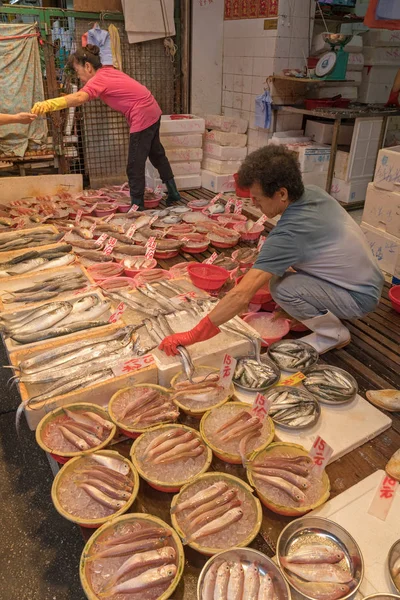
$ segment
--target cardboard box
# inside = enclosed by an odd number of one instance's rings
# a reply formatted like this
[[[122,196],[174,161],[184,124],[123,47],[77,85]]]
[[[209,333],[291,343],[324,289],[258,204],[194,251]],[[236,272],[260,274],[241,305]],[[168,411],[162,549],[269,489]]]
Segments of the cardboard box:
[[[160,136],[161,142],[166,150],[167,149],[177,147],[201,148],[203,141],[202,134],[198,133],[199,134],[178,134],[164,135]]]
[[[384,148],[379,151],[373,180],[375,187],[389,191],[394,191],[400,187],[400,146],[395,146],[390,148]]]
[[[339,201],[345,203],[352,203],[366,200],[365,199],[367,187],[370,179],[358,181],[352,181],[348,182],[334,177],[332,182],[331,195]]]
[[[207,158],[209,157],[214,158],[221,160],[243,160],[247,155],[247,148],[234,148],[226,146],[222,146],[218,144],[209,142],[205,142],[203,147],[204,153],[204,157]]]
[[[393,275],[400,261],[400,239],[382,231],[366,223],[362,222],[361,227],[370,246],[371,250],[379,265],[382,271]]]
[[[189,175],[200,175],[201,167],[201,161],[184,161],[182,162],[174,162],[170,163],[173,171],[174,176]],[[159,175],[158,171],[148,160],[146,166],[146,174],[149,178],[158,179]]]
[[[237,117],[233,117],[222,115],[205,115],[205,125],[207,129],[214,129],[225,132],[229,132],[242,134],[246,133],[248,126],[248,121]]]
[[[362,219],[366,223],[384,232],[394,236],[400,239],[400,192],[390,192],[376,188],[372,182],[368,186]]]
[[[201,186],[208,190],[216,193],[234,191],[235,189],[235,183],[233,178],[233,174],[228,174],[224,175],[211,172],[213,171],[203,170],[201,172]]]
[[[171,115],[161,115],[160,135],[190,133],[204,133],[205,129],[205,121],[203,118],[192,115],[187,115],[188,118],[178,119],[171,118]]]
[[[297,152],[301,170],[303,173],[310,172],[327,172],[330,158],[331,148],[327,146],[310,143],[311,144],[299,145],[294,145],[288,144],[288,148],[296,152]]]
[[[202,148],[185,148],[187,147],[178,148],[172,147],[174,148],[166,148],[166,154],[170,162],[180,161],[179,162],[201,161],[203,157],[203,152]]]
[[[317,121],[308,119],[306,122],[305,135],[320,144],[332,144],[333,130],[334,126],[332,121]],[[350,145],[351,143],[354,127],[353,125],[342,124],[339,131],[338,145]]]
[[[202,169],[211,171],[218,174],[231,174],[237,172],[241,165],[241,161],[224,161],[216,159],[205,157],[202,162]]]
[[[223,132],[216,130],[212,130],[205,133],[205,141],[219,144],[222,146],[226,146],[242,148],[247,145],[247,134],[242,134],[227,132]]]

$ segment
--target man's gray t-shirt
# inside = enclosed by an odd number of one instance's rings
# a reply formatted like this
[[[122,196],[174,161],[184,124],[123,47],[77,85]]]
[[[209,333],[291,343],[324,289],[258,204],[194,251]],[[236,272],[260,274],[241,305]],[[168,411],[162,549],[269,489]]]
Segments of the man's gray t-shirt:
[[[280,276],[290,267],[340,286],[348,290],[358,303],[368,311],[370,306],[380,298],[384,278],[361,229],[336,200],[320,188],[311,185],[306,187],[304,193],[299,200],[290,204],[275,227],[268,236],[253,267]]]

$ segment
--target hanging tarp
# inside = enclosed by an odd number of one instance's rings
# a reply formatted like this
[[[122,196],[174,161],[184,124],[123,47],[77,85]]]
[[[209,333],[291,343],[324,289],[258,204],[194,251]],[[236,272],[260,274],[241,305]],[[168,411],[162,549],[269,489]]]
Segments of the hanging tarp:
[[[11,114],[22,112],[30,112],[31,108],[35,102],[44,100],[44,94],[36,26],[31,24],[16,25],[10,24],[0,24],[0,113]],[[17,124],[4,125],[0,129],[0,153],[23,157],[29,143],[42,144],[47,142],[47,126],[45,118],[38,118],[29,125]]]
[[[370,28],[376,28],[394,30],[400,30],[400,2],[392,0],[370,0],[364,22],[365,25]]]

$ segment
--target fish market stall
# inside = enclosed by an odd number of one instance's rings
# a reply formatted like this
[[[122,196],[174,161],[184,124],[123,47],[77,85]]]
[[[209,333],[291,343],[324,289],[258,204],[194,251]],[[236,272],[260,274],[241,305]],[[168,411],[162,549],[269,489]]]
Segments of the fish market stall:
[[[230,591],[228,597],[287,600],[300,592],[300,598],[347,598],[352,590],[379,591],[361,582],[374,580],[374,561],[359,530],[351,526],[352,513],[335,518],[343,504],[339,499],[357,488],[352,485],[385,465],[365,443],[390,427],[393,420],[364,400],[367,377],[341,359],[345,351],[321,359],[305,344],[297,343],[295,331],[260,355],[261,336],[241,318],[231,319],[214,339],[182,349],[178,357],[169,358],[156,348],[166,335],[193,327],[249,268],[257,255],[256,242],[240,239],[234,232],[250,233],[253,228],[249,218],[237,219],[206,192],[191,192],[192,212],[183,203],[171,211],[117,212],[126,202],[123,186],[47,199],[53,236],[62,235],[54,248],[29,245],[1,260],[5,274],[0,280],[0,321],[15,381],[19,388],[24,414],[58,474],[51,492],[56,511],[81,526],[86,543],[78,569],[86,598],[213,600],[216,586]],[[302,546],[292,536],[280,553],[278,538],[292,517],[301,517],[306,528],[309,510],[336,522],[337,547],[322,536],[317,547]],[[313,447],[318,435],[333,449],[318,472]],[[51,259],[72,256],[74,261],[53,270],[41,267]],[[31,271],[13,273],[15,265],[40,259]],[[389,429],[387,459],[399,434]],[[270,401],[268,417],[260,410],[260,397]],[[63,322],[78,329],[59,337]],[[201,199],[206,200],[207,211],[194,210]],[[392,520],[391,543],[400,536]],[[278,565],[268,560],[278,551]],[[385,370],[370,377],[384,379]],[[11,224],[0,236],[14,232]],[[84,324],[99,321],[97,328]]]

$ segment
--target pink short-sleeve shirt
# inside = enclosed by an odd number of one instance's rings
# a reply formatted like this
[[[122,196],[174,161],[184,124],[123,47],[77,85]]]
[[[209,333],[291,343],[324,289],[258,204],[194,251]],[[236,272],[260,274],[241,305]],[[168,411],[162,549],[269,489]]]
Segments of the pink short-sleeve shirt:
[[[113,109],[123,114],[128,122],[130,129],[130,133],[142,131],[157,122],[160,117],[162,112],[157,102],[149,90],[144,86],[126,74],[118,70],[111,66],[102,66],[96,73],[84,86],[81,90],[88,94],[90,100],[98,98]]]

